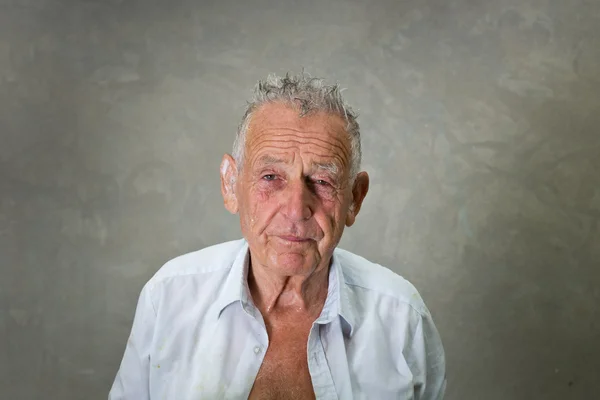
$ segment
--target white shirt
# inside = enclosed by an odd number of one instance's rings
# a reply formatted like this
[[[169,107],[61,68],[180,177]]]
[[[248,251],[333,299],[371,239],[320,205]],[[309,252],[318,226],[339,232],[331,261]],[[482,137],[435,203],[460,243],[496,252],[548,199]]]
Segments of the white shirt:
[[[121,365],[109,395],[109,400],[128,400],[247,399],[268,347],[268,336],[261,313],[253,304],[247,284],[248,258],[248,243],[243,239],[217,245],[178,257],[166,263],[142,289],[129,338]],[[433,400],[442,399],[445,389],[445,359],[442,344],[429,312],[415,288],[407,281],[390,270],[344,250],[336,249],[333,254],[329,277],[328,294],[321,314],[313,324],[307,343],[308,365],[316,399],[422,399]]]

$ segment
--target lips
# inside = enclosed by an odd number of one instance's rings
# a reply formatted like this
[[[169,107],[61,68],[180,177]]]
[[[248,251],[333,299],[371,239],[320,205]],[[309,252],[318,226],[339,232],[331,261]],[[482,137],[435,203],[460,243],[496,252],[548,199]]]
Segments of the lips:
[[[294,236],[282,235],[278,235],[279,238],[290,242],[296,242],[298,243],[307,242],[313,239],[306,237]]]

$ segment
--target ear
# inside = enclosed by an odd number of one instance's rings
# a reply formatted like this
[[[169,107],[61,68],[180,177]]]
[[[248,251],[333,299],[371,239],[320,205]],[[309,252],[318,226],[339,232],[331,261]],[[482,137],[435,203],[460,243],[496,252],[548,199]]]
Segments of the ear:
[[[235,189],[238,172],[236,163],[232,156],[226,153],[223,157],[220,167],[221,190],[225,207],[230,213],[235,214],[238,212],[238,201]]]
[[[355,179],[352,190],[353,199],[347,214],[346,219],[346,226],[351,227],[354,223],[356,218],[361,208],[362,203],[366,196],[369,188],[369,177],[367,173],[363,171],[358,174]]]

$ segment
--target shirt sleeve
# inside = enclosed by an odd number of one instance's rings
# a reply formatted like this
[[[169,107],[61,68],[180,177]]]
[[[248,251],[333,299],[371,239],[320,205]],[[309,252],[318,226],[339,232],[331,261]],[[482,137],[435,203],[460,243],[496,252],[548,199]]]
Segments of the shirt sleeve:
[[[147,284],[142,290],[137,305],[132,328],[118,372],[108,396],[108,400],[150,400],[149,389],[150,351],[156,317],[155,309],[150,296],[150,290]]]
[[[409,343],[409,348],[407,352],[409,366],[413,374],[414,384],[414,400],[440,400],[444,397],[446,386],[445,355],[440,336],[433,322],[431,315],[428,311],[420,315],[412,339]]]

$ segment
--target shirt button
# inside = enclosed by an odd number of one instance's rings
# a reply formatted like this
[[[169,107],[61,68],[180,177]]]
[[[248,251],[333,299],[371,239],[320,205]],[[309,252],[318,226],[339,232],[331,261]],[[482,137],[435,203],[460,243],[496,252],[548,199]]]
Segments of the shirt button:
[[[254,346],[254,350],[255,354],[259,354],[261,351],[262,350],[260,346],[256,346],[255,348]]]

